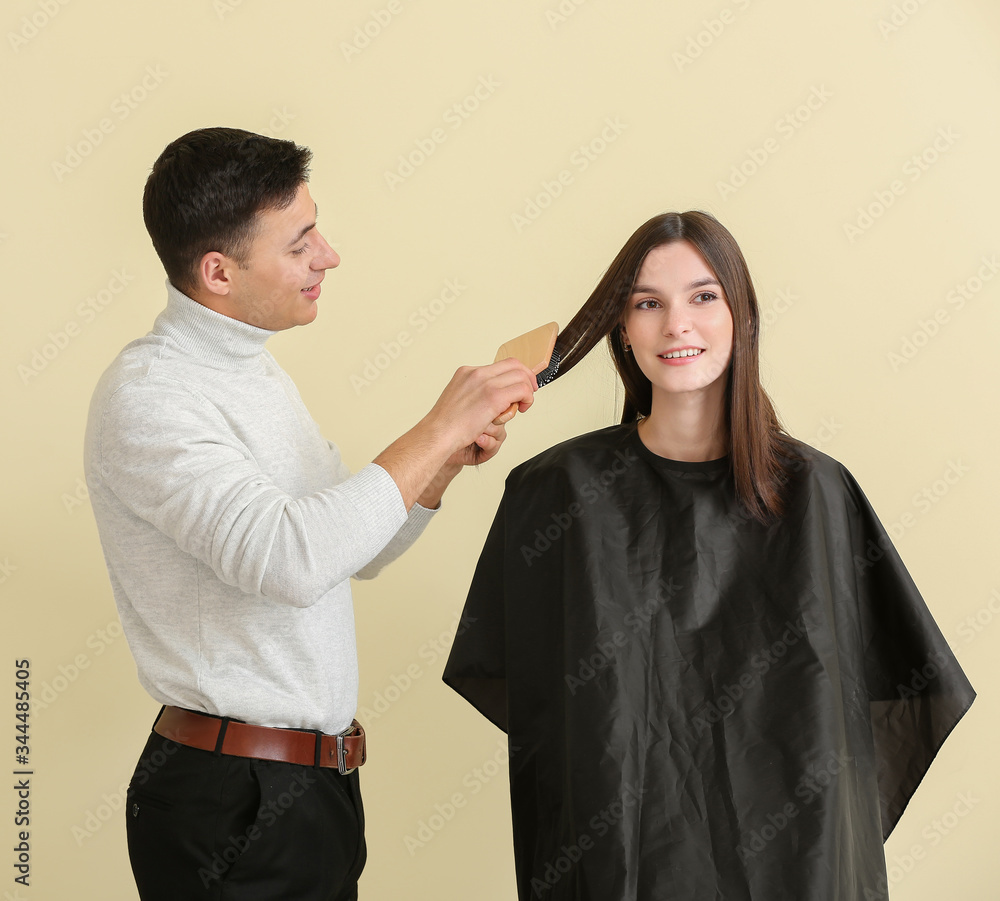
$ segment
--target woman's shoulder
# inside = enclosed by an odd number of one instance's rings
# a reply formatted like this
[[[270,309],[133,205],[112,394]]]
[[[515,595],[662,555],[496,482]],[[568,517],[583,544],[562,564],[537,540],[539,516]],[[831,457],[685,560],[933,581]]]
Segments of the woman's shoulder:
[[[846,465],[828,454],[800,440],[785,436],[784,465],[787,476],[794,481],[810,482],[810,490],[820,489],[827,493],[835,492],[848,496],[854,507],[863,493],[857,481]]]
[[[598,469],[615,464],[619,467],[633,463],[638,459],[633,441],[635,422],[622,425],[615,425],[596,430],[559,442],[520,464],[511,471],[508,480],[523,483],[539,477],[550,476],[559,472],[573,472],[581,467]]]
[[[838,473],[846,468],[838,460],[818,449],[798,439],[783,434],[782,439],[782,454],[786,468],[790,471],[803,470],[829,474]]]

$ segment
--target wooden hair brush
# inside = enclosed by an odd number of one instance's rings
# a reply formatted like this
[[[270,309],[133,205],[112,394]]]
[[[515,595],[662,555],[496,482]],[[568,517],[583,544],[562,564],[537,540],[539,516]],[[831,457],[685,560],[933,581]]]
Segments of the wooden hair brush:
[[[556,345],[559,328],[557,322],[550,322],[501,345],[496,354],[494,363],[514,356],[535,374],[539,388],[547,384],[557,376],[561,357]],[[513,418],[517,411],[519,405],[514,403],[493,422],[499,426]]]

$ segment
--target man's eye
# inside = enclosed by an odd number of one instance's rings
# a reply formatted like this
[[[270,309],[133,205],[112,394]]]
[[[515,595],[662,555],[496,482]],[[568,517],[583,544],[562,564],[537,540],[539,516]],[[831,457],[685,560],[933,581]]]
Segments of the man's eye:
[[[308,248],[309,246],[307,242],[304,246],[291,252],[296,255],[300,255],[304,253]]]

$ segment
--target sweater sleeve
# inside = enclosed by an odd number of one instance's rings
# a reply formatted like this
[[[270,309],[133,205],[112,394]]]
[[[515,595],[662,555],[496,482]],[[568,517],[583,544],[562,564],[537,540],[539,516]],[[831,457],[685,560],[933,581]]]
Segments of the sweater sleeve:
[[[101,414],[98,460],[102,480],[128,509],[171,538],[181,549],[207,564],[222,581],[244,591],[298,607],[308,607],[319,601],[328,591],[375,561],[408,519],[402,497],[388,472],[372,463],[337,485],[295,499],[274,484],[229,426],[222,412],[184,383],[169,379],[144,377],[126,383],[110,396]]]
[[[383,568],[403,554],[420,536],[434,515],[441,507],[430,509],[414,503],[409,512],[406,521],[380,553],[366,565],[352,575],[359,580],[369,580],[375,578]],[[326,444],[334,455],[338,476],[338,482],[345,481],[351,477],[350,470],[343,461],[338,446],[327,439]]]
[[[409,512],[406,522],[393,537],[383,550],[369,563],[354,574],[357,579],[362,580],[373,579],[387,565],[396,559],[416,541],[440,507],[433,509],[426,508],[415,502]]]

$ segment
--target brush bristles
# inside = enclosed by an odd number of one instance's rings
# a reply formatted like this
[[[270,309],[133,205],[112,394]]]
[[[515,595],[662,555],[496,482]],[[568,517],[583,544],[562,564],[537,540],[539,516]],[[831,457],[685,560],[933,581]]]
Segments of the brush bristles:
[[[558,373],[561,356],[558,349],[554,349],[549,363],[548,367],[538,374],[536,378],[539,389],[540,388],[552,381],[556,377]]]

